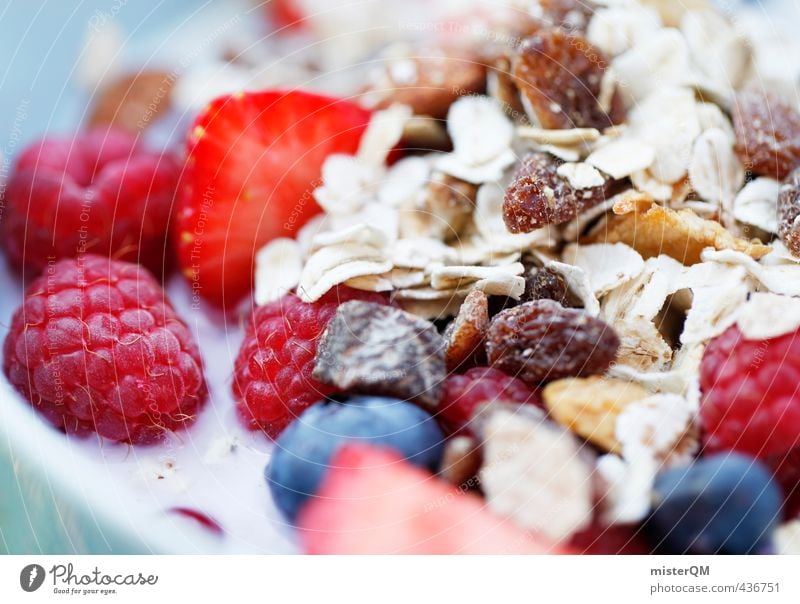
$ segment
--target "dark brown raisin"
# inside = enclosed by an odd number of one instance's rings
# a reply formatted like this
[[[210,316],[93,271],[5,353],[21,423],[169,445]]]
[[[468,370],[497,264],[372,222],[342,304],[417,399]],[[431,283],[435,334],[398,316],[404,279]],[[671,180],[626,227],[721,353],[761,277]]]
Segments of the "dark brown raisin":
[[[782,186],[778,198],[778,225],[780,238],[789,250],[796,256],[800,256],[800,167],[791,173]]]
[[[570,289],[562,275],[549,268],[533,268],[527,272],[525,291],[522,298],[523,302],[547,299],[556,301],[569,308],[577,308],[582,307],[582,302]]]
[[[736,151],[748,172],[781,180],[787,177],[792,170],[800,165],[800,113],[792,106],[772,94],[761,91],[750,90],[737,93],[733,108],[732,115],[736,136]]]
[[[445,341],[432,323],[397,308],[363,301],[351,301],[340,305],[325,331],[318,347],[313,377],[320,382],[336,386],[341,391],[389,396],[416,401],[433,407],[439,403],[441,396],[441,384],[446,375],[445,360]]]
[[[560,129],[583,127],[605,128],[624,121],[626,112],[622,98],[617,89],[612,95],[609,111],[604,110],[599,103],[603,75],[608,65],[603,53],[578,34],[568,32],[562,29],[543,30],[521,42],[516,51],[512,66],[512,73],[523,97],[538,122],[543,128]]]
[[[503,217],[506,226],[511,233],[527,233],[550,224],[559,224],[572,220],[582,211],[605,201],[613,185],[613,181],[607,178],[603,185],[584,189],[574,189],[567,179],[558,175],[557,170],[563,162],[546,153],[540,152],[531,152],[522,158],[505,193],[503,208]]]
[[[521,379],[531,385],[561,378],[592,375],[604,372],[614,360],[620,344],[618,336],[608,324],[579,310],[563,308],[558,302],[550,300],[539,300],[520,305],[502,312],[493,319],[487,331],[486,350],[490,365]]]

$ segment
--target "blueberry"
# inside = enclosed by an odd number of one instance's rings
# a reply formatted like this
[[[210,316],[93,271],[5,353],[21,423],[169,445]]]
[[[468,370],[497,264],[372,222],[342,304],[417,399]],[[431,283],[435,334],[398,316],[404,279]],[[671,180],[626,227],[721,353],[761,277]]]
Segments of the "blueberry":
[[[303,503],[318,490],[332,456],[344,442],[353,440],[394,449],[416,465],[435,471],[441,460],[444,444],[444,435],[433,418],[419,407],[398,399],[368,396],[348,398],[345,402],[331,401],[320,402],[310,407],[285,429],[276,442],[272,457],[265,471],[266,479],[277,507],[289,520],[294,521]]]
[[[734,453],[726,453],[705,457],[688,466],[668,470],[658,475],[654,487],[654,509],[648,523],[649,532],[660,553],[675,554],[691,553],[700,554],[712,554],[716,553],[739,554],[754,553],[768,548],[772,531],[780,517],[782,499],[780,490],[762,464],[749,457]]]

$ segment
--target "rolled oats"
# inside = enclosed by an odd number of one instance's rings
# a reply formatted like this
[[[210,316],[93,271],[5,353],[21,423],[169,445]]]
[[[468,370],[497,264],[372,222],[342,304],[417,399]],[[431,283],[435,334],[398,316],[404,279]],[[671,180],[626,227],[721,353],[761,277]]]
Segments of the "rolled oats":
[[[505,409],[493,410],[487,419],[483,434],[483,449],[484,461],[479,475],[489,508],[500,514],[511,517],[519,526],[536,531],[556,541],[565,540],[591,522],[593,503],[593,466],[576,438],[545,420],[540,421]]]
[[[256,305],[262,305],[278,299],[285,294],[293,290],[299,283],[303,267],[303,255],[300,246],[294,239],[284,238],[278,238],[273,240],[256,253],[255,285],[256,284],[254,296]]]

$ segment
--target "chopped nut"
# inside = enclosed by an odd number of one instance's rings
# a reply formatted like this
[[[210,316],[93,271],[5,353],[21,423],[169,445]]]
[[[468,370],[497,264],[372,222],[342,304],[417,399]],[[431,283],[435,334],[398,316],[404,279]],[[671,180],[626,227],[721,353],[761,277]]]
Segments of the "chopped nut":
[[[441,383],[446,375],[444,355],[445,342],[432,323],[397,308],[367,302],[351,301],[340,305],[322,337],[318,349],[313,377],[323,383],[331,384],[344,391],[383,395],[416,400],[430,407],[438,405],[441,395]]]
[[[88,119],[88,126],[111,126],[123,129],[133,133],[138,133],[168,112],[171,104],[171,92],[176,79],[174,75],[167,72],[145,70],[122,76],[103,86],[93,106]]]
[[[467,295],[456,317],[446,330],[445,335],[447,346],[445,353],[445,358],[448,372],[453,371],[463,363],[473,358],[482,351],[483,340],[489,321],[487,296],[482,292],[476,290]]]
[[[800,167],[789,176],[781,187],[778,198],[777,206],[778,212],[778,231],[783,242],[793,254],[800,255]]]
[[[428,237],[445,241],[458,238],[472,214],[478,187],[472,184],[442,173],[436,173],[431,179],[421,196],[408,198],[400,209],[399,225],[401,237]]]
[[[618,453],[622,450],[615,433],[617,416],[632,402],[646,398],[650,394],[643,388],[633,383],[620,380],[594,376],[587,378],[569,378],[552,382],[543,389],[543,399],[550,416],[560,424],[605,450],[611,452]]]

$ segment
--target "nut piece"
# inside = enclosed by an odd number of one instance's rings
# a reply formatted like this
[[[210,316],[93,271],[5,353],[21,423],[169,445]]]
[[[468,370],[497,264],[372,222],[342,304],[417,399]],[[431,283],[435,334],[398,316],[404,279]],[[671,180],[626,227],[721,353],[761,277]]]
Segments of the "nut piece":
[[[385,109],[396,103],[411,106],[415,115],[425,115],[444,120],[450,106],[459,96],[484,93],[486,82],[486,66],[471,53],[457,49],[426,48],[417,49],[405,56],[388,58],[381,68],[373,74],[372,81],[363,98],[364,104],[374,109]]]
[[[503,219],[508,230],[513,233],[525,233],[533,231],[549,224],[560,224],[575,219],[580,212],[599,204],[605,200],[614,181],[606,179],[603,185],[579,189],[574,189],[569,180],[558,173],[562,162],[548,154],[540,152],[532,152],[523,157],[519,164],[510,184],[506,190],[503,205]]]
[[[612,94],[609,111],[604,111],[599,102],[604,69],[608,64],[602,52],[594,47],[580,35],[560,29],[550,29],[541,31],[522,41],[518,48],[512,64],[512,71],[523,100],[533,119],[544,128],[557,129],[592,127],[602,129],[622,122],[625,118],[625,110],[622,98],[616,89]]]
[[[538,300],[504,310],[494,317],[487,330],[486,347],[489,364],[532,385],[546,381],[569,377],[592,375],[604,372],[614,360],[620,343],[618,336],[610,326],[582,311],[563,308],[559,303],[549,300]]]
[[[613,209],[614,213],[598,224],[588,236],[586,243],[604,242],[609,243],[622,242],[630,246],[642,255],[645,259],[665,254],[688,266],[700,262],[703,248],[712,247],[718,250],[729,249],[745,253],[756,259],[769,253],[771,248],[758,242],[750,242],[734,236],[717,222],[701,218],[689,209],[677,211],[659,205],[644,195],[634,199],[618,202]]]
[[[792,254],[800,257],[800,168],[797,168],[785,181],[780,190],[777,207],[778,211],[778,231],[781,239]]]
[[[445,353],[446,366],[449,372],[483,352],[482,346],[485,332],[489,322],[488,307],[488,298],[482,291],[474,290],[467,295],[456,317],[446,330],[445,335],[447,346]]]
[[[397,308],[360,301],[351,301],[340,305],[322,337],[318,348],[313,376],[318,381],[333,385],[342,391],[391,396],[403,399],[412,399],[432,407],[438,406],[441,396],[441,383],[446,375],[444,358],[445,342],[432,323]]]
[[[543,399],[551,417],[560,424],[608,452],[619,453],[621,449],[616,437],[616,421],[621,412],[631,403],[645,398],[650,395],[645,389],[634,383],[621,380],[594,376],[587,378],[569,378],[550,383],[543,389]]]

